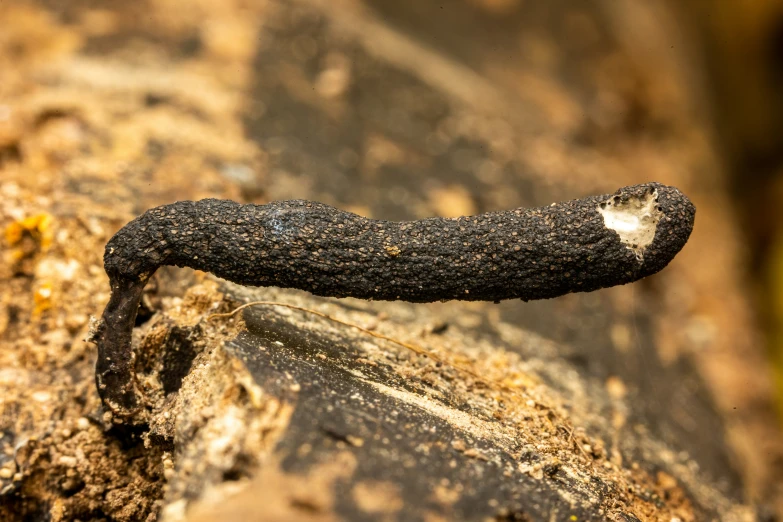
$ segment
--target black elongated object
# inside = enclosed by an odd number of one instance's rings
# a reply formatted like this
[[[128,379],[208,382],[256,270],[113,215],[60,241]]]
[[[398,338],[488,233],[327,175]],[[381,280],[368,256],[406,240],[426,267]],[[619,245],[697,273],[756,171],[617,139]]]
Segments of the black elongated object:
[[[468,300],[542,299],[629,283],[662,270],[684,246],[694,225],[695,207],[677,188],[650,183],[620,189],[613,195],[594,196],[532,209],[518,209],[457,218],[431,218],[403,223],[369,219],[319,203],[300,200],[273,202],[265,205],[241,204],[224,200],[183,201],[151,209],[122,228],[107,244],[104,261],[111,286],[111,297],[93,338],[98,346],[96,381],[100,396],[117,421],[132,418],[142,404],[140,393],[135,385],[131,336],[144,285],[159,266],[168,265],[195,268],[242,285],[299,288],[321,296],[424,302]]]

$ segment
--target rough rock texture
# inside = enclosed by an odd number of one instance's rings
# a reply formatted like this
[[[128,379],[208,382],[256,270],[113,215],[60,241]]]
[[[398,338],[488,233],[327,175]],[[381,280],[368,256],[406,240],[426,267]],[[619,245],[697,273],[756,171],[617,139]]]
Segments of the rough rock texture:
[[[719,162],[698,82],[688,81],[699,68],[664,3],[610,2],[599,4],[473,0],[449,2],[259,1],[29,2],[0,2],[0,225],[4,232],[0,264],[0,518],[7,520],[212,520],[231,515],[282,520],[453,519],[540,520],[549,506],[563,515],[602,520],[748,520],[769,515],[780,484],[780,436],[771,413],[770,389],[741,273],[744,261]],[[404,304],[320,299],[295,291],[244,290],[187,269],[160,269],[146,287],[132,340],[138,379],[149,405],[147,427],[109,430],[93,381],[96,346],[86,342],[90,321],[110,300],[102,259],[105,244],[122,226],[149,208],[179,200],[218,198],[263,204],[274,200],[309,199],[378,219],[406,220],[539,206],[653,180],[680,187],[700,210],[690,242],[667,269],[639,284],[538,302]],[[409,348],[312,314],[265,306],[244,310],[244,319],[206,318],[257,298],[300,304],[408,344]]]
[[[576,516],[578,520],[744,520],[751,512],[735,503],[727,482],[706,482],[698,465],[686,451],[656,439],[644,426],[628,422],[633,405],[621,380],[605,382],[581,378],[572,364],[562,360],[551,342],[507,324],[478,336],[463,329],[450,315],[362,301],[332,302],[289,291],[245,288],[221,285],[229,301],[266,300],[313,307],[320,312],[415,346],[416,351],[304,312],[266,306],[246,308],[242,321],[204,318],[184,332],[161,317],[170,338],[152,351],[171,349],[171,337],[202,339],[204,331],[224,328],[234,333],[217,349],[202,351],[178,343],[178,353],[191,353],[192,368],[167,409],[179,418],[174,440],[183,440],[169,484],[171,517],[191,493],[203,498],[195,509],[221,513],[219,505],[236,484],[225,485],[227,476],[250,489],[245,502],[266,505],[266,498],[282,495],[291,517],[302,511],[359,520],[385,515],[400,520],[454,519],[543,520]],[[311,488],[260,492],[273,477],[281,475],[283,483],[296,476]],[[161,324],[152,324],[146,337],[160,338]],[[259,459],[266,473],[254,479]],[[156,427],[152,433],[165,437],[165,428]],[[449,320],[446,330],[433,321]],[[226,384],[226,373],[240,393]]]

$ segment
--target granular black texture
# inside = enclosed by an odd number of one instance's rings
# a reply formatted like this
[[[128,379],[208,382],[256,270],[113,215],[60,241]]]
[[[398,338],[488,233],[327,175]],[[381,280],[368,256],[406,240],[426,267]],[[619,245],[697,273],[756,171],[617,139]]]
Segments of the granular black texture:
[[[405,222],[392,222],[365,218],[319,203],[299,200],[274,202],[262,206],[222,200],[183,201],[151,209],[122,228],[107,244],[104,260],[113,291],[96,336],[99,352],[95,378],[103,401],[118,417],[130,417],[140,404],[133,380],[133,360],[130,339],[143,286],[159,266],[170,265],[198,269],[242,285],[299,288],[321,296],[421,302],[452,300],[496,301],[517,298],[525,300],[550,298],[573,292],[589,291],[636,281],[663,269],[686,243],[694,223],[695,207],[678,189],[653,183],[619,189],[614,195],[595,196],[533,209],[519,209],[458,218],[434,218]],[[658,209],[662,213],[653,241],[640,256],[620,241],[618,233],[606,227],[597,207],[611,198],[618,202],[649,196],[656,192]]]

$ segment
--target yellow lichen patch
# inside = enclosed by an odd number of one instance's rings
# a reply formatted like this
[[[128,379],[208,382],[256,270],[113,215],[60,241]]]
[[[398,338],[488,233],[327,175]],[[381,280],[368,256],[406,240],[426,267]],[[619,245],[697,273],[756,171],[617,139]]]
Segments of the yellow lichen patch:
[[[53,307],[52,300],[53,286],[51,282],[46,282],[38,287],[33,294],[35,305],[32,314],[37,315]]]
[[[5,230],[5,237],[6,241],[9,246],[14,246],[20,243],[27,233],[40,245],[41,250],[47,250],[51,244],[53,236],[52,227],[52,223],[53,219],[51,215],[46,213],[40,213],[14,222],[7,226]]]

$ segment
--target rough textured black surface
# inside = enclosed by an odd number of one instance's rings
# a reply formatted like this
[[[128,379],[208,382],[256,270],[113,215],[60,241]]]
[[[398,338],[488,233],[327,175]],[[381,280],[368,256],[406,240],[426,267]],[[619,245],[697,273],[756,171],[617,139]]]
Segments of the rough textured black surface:
[[[604,223],[596,208],[612,196],[597,196],[534,209],[522,209],[449,219],[433,218],[409,222],[393,222],[368,219],[318,203],[298,200],[275,202],[265,205],[242,205],[231,201],[209,200],[176,203],[152,209],[127,225],[107,243],[105,269],[112,278],[143,279],[164,264],[203,270],[241,285],[302,288],[316,295],[416,302],[448,300],[473,300],[492,301],[516,298],[524,300],[550,298],[576,291],[590,291],[636,280],[661,270],[685,244],[693,224],[694,209],[685,196],[673,188],[650,184],[621,189],[617,194],[624,199],[657,188],[665,218],[659,226],[655,240],[640,261]]]
[[[362,368],[365,378],[358,377],[340,367],[338,360],[357,356],[349,339],[342,343],[294,330],[290,325],[261,311],[250,309],[244,315],[248,330],[226,344],[227,351],[244,362],[255,379],[268,393],[291,400],[290,382],[303,383],[295,399],[296,408],[285,434],[275,450],[284,470],[289,473],[306,474],[312,467],[333,457],[340,443],[357,436],[365,443],[347,448],[356,456],[356,470],[338,483],[335,509],[340,519],[356,521],[373,519],[359,509],[349,493],[361,481],[384,481],[398,486],[402,501],[397,520],[416,521],[426,520],[421,513],[427,509],[451,520],[548,520],[555,513],[561,521],[573,516],[582,521],[607,519],[601,512],[603,506],[591,500],[580,480],[557,468],[549,470],[546,480],[537,480],[519,470],[525,464],[547,463],[552,457],[525,448],[522,441],[510,448],[502,447],[496,440],[476,438],[430,412],[384,393],[372,384],[379,382],[416,393],[411,384],[383,366]],[[445,482],[461,492],[446,513],[433,499],[435,490]],[[441,407],[465,412],[483,422],[497,422],[461,404],[450,404],[446,393]],[[452,441],[470,440],[470,447],[480,450],[483,458],[472,458],[454,448]],[[589,488],[613,496],[613,485],[596,478]],[[298,449],[305,445],[313,449],[303,458]],[[313,358],[318,353],[327,354],[327,362]],[[486,503],[493,498],[494,508]]]
[[[402,351],[369,363],[365,341],[339,329],[328,332],[320,320],[306,316],[300,321],[267,307],[250,307],[243,311],[244,330],[223,346],[229,355],[241,362],[264,393],[292,405],[293,412],[272,452],[284,472],[301,477],[316,473],[322,463],[343,462],[338,455],[352,454],[350,469],[333,483],[334,512],[340,520],[360,521],[380,519],[361,510],[352,494],[361,483],[382,481],[398,492],[401,510],[389,519],[412,521],[436,519],[482,521],[646,520],[634,498],[645,504],[655,492],[643,487],[626,489],[598,469],[605,469],[600,460],[576,465],[565,453],[531,443],[546,440],[549,436],[511,417],[513,399],[507,395],[487,409],[479,388],[465,387],[462,379],[428,379],[418,372],[400,374],[397,361],[406,361],[405,368],[417,367]],[[590,433],[608,453],[619,450],[628,474],[634,461],[654,476],[658,471],[675,469],[665,458],[659,440],[649,432],[613,425],[612,402],[598,381],[573,377],[568,362],[561,360],[544,365],[552,380],[546,387],[568,394],[565,382],[574,378],[590,389],[580,402],[596,415],[604,409],[603,421],[592,425]],[[697,495],[693,497],[695,520],[720,520],[720,509]],[[264,299],[259,291],[236,289],[233,285],[222,288],[235,301]],[[548,417],[556,429],[555,438],[569,439],[563,418]],[[438,502],[436,491],[445,485],[455,494],[448,506]],[[531,465],[540,465],[544,473],[536,478],[525,469]],[[578,475],[583,466],[592,467],[589,482]],[[693,483],[674,471],[684,489]],[[515,426],[509,438],[502,435],[504,426]],[[670,498],[660,500],[663,510],[675,502]],[[669,452],[678,453],[682,445],[665,446]],[[456,421],[455,414],[470,420],[465,422]],[[703,447],[716,443],[702,438]],[[530,353],[528,362],[542,356]],[[705,480],[701,469],[693,475]],[[467,346],[474,343],[468,338],[462,338]],[[477,452],[466,452],[463,443]]]
[[[113,289],[97,338],[99,351],[96,378],[100,394],[113,411],[127,414],[138,407],[132,384],[130,337],[143,285],[159,266],[172,265],[202,270],[242,285],[299,288],[321,296],[424,302],[451,300],[497,301],[516,298],[525,300],[551,298],[573,292],[589,291],[639,280],[664,268],[685,244],[693,227],[695,208],[678,189],[652,183],[619,189],[614,195],[595,196],[533,209],[519,209],[458,218],[432,218],[407,222],[372,220],[319,203],[298,200],[274,202],[266,205],[245,205],[223,200],[184,201],[151,209],[121,229],[107,244],[104,262]],[[641,198],[656,191],[662,216],[653,239],[641,258],[621,242],[617,232],[606,228],[597,207],[610,199]]]

